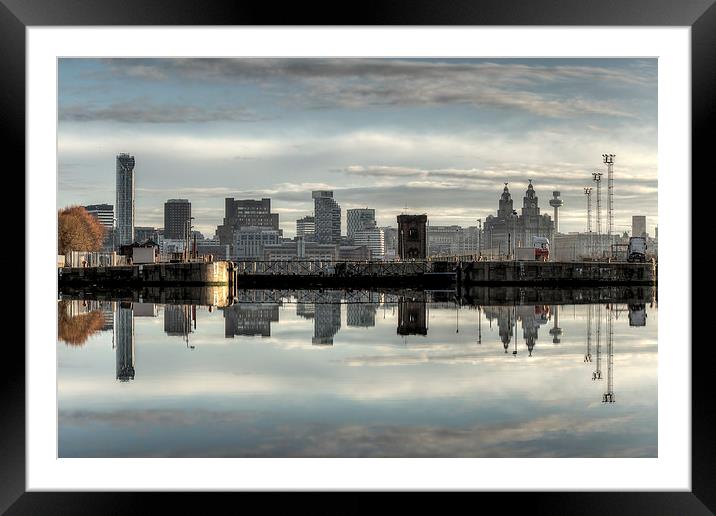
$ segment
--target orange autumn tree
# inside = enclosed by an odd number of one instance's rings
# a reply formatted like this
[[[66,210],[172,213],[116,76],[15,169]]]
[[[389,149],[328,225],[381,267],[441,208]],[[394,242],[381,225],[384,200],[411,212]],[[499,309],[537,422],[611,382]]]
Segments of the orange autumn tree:
[[[58,254],[66,254],[72,251],[99,251],[102,247],[105,236],[105,228],[96,217],[88,213],[84,207],[80,206],[71,206],[58,211]]]

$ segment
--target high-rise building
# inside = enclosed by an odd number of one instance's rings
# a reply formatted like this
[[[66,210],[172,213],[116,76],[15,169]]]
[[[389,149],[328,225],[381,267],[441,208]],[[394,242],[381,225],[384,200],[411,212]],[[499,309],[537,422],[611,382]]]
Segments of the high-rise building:
[[[398,255],[401,260],[410,259],[425,259],[427,256],[427,233],[426,229],[427,221],[427,215],[406,215],[405,214],[397,216],[398,228]]]
[[[393,227],[382,227],[381,230],[383,231],[384,239],[384,251],[385,249],[384,258],[386,260],[393,260],[397,257],[398,237],[398,232],[397,228]]]
[[[374,226],[370,227],[363,227],[352,235],[355,246],[365,246],[370,250],[371,256],[370,260],[383,260],[385,252],[384,236],[383,231],[379,228]]]
[[[169,199],[164,205],[164,239],[174,239],[179,240],[187,238],[188,227],[191,219],[191,203],[186,199]]]
[[[105,233],[103,245],[103,251],[112,251],[114,246],[114,241],[115,237],[114,232],[114,205],[106,204],[85,205],[86,212],[95,217],[105,229]]]
[[[296,236],[302,237],[311,239],[315,237],[315,233],[316,229],[315,224],[315,216],[306,216],[296,220]]]
[[[247,199],[243,200],[236,200],[232,198],[225,198],[225,216],[222,224],[217,227],[216,234],[221,245],[229,247],[228,257],[260,257],[263,251],[256,246],[272,243],[277,243],[283,232],[279,228],[279,215],[271,212],[271,200],[265,197],[260,200]],[[264,231],[267,235],[261,235]]]
[[[646,216],[632,216],[632,236],[647,236],[646,227]]]
[[[312,191],[312,197],[314,200],[314,208],[316,239],[320,243],[339,243],[341,235],[341,209],[339,204],[334,200],[332,191]]]
[[[116,156],[116,200],[117,222],[117,245],[125,245],[133,243],[134,239],[135,199],[135,176],[134,172],[135,164],[135,157],[126,153],[122,153]]]
[[[351,209],[347,210],[347,236],[352,239],[358,231],[368,228],[372,228],[376,226],[375,215],[375,209],[361,208],[359,209]]]
[[[96,204],[94,205],[90,205],[84,206],[88,213],[96,217],[103,226],[109,230],[114,226],[114,209],[113,205],[107,204]]]

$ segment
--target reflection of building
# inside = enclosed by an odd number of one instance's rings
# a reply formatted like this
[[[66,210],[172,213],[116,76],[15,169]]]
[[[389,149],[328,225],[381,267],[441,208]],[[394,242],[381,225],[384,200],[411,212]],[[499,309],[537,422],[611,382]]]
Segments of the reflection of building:
[[[315,304],[314,327],[314,335],[311,342],[315,345],[332,345],[334,336],[341,328],[341,292],[330,292],[325,295],[331,301]]]
[[[352,327],[375,327],[375,318],[378,305],[371,303],[347,303],[347,326]]]
[[[148,303],[141,302],[133,304],[133,312],[135,317],[157,317],[158,313],[158,309],[156,303]]]
[[[506,182],[498,204],[498,210],[496,216],[490,215],[485,219],[483,248],[490,249],[493,254],[506,255],[511,253],[510,249],[516,247],[533,247],[533,237],[538,236],[545,237],[552,241],[554,226],[551,217],[547,214],[541,214],[534,188],[530,181],[524,197],[521,214],[517,214],[513,207],[513,201]]]
[[[513,335],[513,328],[515,323],[514,318],[514,307],[510,306],[489,306],[483,308],[486,317],[490,322],[495,319],[497,319],[498,331],[505,353],[508,353],[508,349]]]
[[[401,260],[410,259],[425,259],[427,256],[427,231],[426,233],[427,215],[400,215],[397,217],[398,227],[398,254]]]
[[[164,330],[168,336],[186,336],[192,332],[191,316],[192,309],[191,305],[184,305],[166,304],[164,307]]]
[[[523,336],[529,352],[530,356],[538,338],[538,331],[539,327],[547,323],[549,318],[549,310],[548,306],[520,305],[516,307],[517,320],[521,320],[523,332]]]
[[[645,304],[628,304],[628,314],[629,326],[646,326],[646,311]]]
[[[224,312],[225,324],[225,338],[232,338],[237,335],[246,336],[252,336],[271,337],[271,322],[279,322],[279,305],[276,303],[238,303],[225,308]]]
[[[117,308],[115,332],[116,360],[116,378],[121,381],[124,382],[134,379],[135,375],[134,351],[134,340],[133,311],[131,302],[120,302]]]
[[[125,153],[116,156],[116,193],[117,229],[117,240],[116,245],[127,245],[134,242],[135,189],[135,175],[134,177],[135,157]]]
[[[315,303],[308,303],[296,302],[296,315],[306,319],[313,319],[315,316]]]
[[[401,296],[398,301],[398,321],[397,334],[402,335],[427,335],[427,307],[425,299],[412,299]]]

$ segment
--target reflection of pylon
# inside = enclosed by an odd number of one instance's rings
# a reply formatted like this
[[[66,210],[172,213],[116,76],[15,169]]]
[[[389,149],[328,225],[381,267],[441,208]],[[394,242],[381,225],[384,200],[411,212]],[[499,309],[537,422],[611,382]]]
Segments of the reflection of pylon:
[[[597,320],[596,333],[596,346],[597,352],[596,369],[593,375],[593,380],[599,380],[602,378],[601,367],[601,339],[600,341],[601,333],[601,307],[600,303],[597,307],[597,312],[596,316]]]
[[[607,315],[608,338],[607,347],[607,359],[608,363],[607,380],[607,389],[603,396],[603,403],[614,403],[613,378],[613,307],[610,306]]]
[[[592,331],[591,327],[592,319],[592,306],[590,303],[587,307],[587,348],[586,353],[584,358],[584,362],[592,362],[591,351],[591,345]]]

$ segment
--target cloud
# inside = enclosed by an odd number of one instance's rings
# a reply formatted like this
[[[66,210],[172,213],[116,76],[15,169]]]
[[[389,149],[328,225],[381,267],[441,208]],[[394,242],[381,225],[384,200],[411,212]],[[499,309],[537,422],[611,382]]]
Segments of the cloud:
[[[102,105],[74,104],[60,107],[59,116],[60,121],[85,122],[102,121],[124,123],[194,123],[223,121],[246,122],[253,122],[263,119],[253,112],[242,107],[226,106],[211,107],[182,104],[156,104],[142,100],[134,100]]]
[[[341,107],[354,109],[375,106],[397,106],[466,105],[523,110],[535,115],[560,118],[575,115],[593,114],[612,117],[634,117],[630,103],[603,100],[557,90],[560,85],[579,83],[587,90],[598,84],[611,87],[649,88],[655,84],[655,66],[646,66],[647,61],[639,61],[635,65],[621,69],[583,64],[576,65],[524,64],[508,60],[489,62],[444,61],[411,59],[348,58],[334,59],[201,59],[113,59],[104,61],[113,76],[137,78],[152,81],[206,80],[231,83],[257,83],[275,93],[277,81],[296,84],[287,105],[318,109]],[[655,89],[651,94],[655,101]]]

